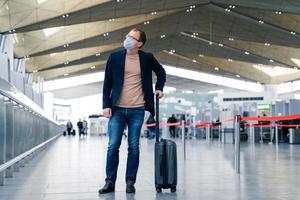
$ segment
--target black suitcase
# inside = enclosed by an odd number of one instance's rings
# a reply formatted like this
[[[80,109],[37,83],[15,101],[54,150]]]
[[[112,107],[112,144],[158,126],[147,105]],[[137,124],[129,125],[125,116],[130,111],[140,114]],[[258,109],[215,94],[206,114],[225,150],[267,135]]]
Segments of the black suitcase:
[[[73,128],[72,135],[75,136],[76,134],[76,133],[74,129]]]
[[[177,180],[177,155],[176,144],[174,141],[165,139],[159,139],[159,101],[157,96],[156,98],[156,128],[155,133],[156,131],[155,153],[155,183],[156,191],[161,193],[162,189],[171,189],[171,192],[176,192]]]
[[[66,131],[63,131],[63,136],[66,136]]]

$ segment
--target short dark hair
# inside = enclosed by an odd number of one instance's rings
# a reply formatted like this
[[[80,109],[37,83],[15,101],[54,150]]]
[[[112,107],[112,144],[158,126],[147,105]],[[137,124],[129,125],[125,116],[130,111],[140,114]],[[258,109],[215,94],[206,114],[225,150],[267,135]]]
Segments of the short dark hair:
[[[137,31],[141,34],[140,35],[139,41],[143,43],[143,45],[141,47],[145,45],[146,41],[147,40],[146,35],[144,31],[138,28],[133,28],[132,31]]]

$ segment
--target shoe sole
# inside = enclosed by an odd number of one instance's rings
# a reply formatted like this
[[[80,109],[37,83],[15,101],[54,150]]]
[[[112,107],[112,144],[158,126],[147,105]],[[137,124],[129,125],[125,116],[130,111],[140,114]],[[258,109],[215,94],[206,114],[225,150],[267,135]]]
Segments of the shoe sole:
[[[106,194],[115,192],[115,190],[111,190],[113,191],[103,192],[98,191],[99,194]]]

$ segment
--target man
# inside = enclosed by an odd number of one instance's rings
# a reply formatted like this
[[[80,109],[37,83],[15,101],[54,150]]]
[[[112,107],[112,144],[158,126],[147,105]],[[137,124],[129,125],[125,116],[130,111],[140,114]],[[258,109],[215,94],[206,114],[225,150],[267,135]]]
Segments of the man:
[[[176,125],[170,125],[169,128],[170,136],[172,137],[176,137]],[[175,116],[175,114],[171,114],[173,115],[168,119],[167,123],[174,123],[178,122]]]
[[[82,123],[83,123],[83,129],[84,135],[87,135],[88,124],[86,120],[84,119]]]
[[[73,126],[70,120],[69,119],[66,126],[67,128],[68,135],[71,135],[71,131],[73,127]]]
[[[149,139],[153,139],[155,136],[155,126],[148,126],[147,129],[147,138]],[[154,118],[154,116],[150,115],[149,116],[146,122],[147,125],[155,124],[156,122]]]
[[[134,185],[136,181],[136,177],[139,164],[139,142],[140,134],[144,119],[144,111],[147,110],[154,116],[154,96],[163,97],[163,89],[166,78],[166,74],[163,68],[151,53],[147,53],[140,50],[146,43],[146,33],[140,29],[134,28],[127,34],[123,44],[125,49],[111,54],[108,59],[105,71],[105,77],[103,87],[103,112],[104,116],[110,118],[108,125],[108,130],[109,140],[107,153],[105,186],[99,190],[100,194],[108,193],[114,191],[119,161],[119,149],[125,125],[128,125],[128,151],[126,175],[126,193],[134,193],[135,189]],[[154,71],[157,77],[157,80],[154,94],[152,87],[152,71]]]
[[[79,121],[77,123],[78,130],[79,134],[79,137],[82,133],[83,135],[83,123],[80,118]]]

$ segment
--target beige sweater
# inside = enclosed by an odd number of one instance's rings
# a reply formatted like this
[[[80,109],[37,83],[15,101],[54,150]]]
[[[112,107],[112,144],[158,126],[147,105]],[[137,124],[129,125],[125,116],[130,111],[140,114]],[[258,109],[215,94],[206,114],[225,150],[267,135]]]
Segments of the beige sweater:
[[[119,98],[118,103],[117,101],[116,106],[121,107],[130,108],[143,107],[145,104],[144,96],[142,88],[141,72],[139,56],[138,54],[130,55],[132,54],[126,54],[125,64],[124,77],[124,81],[122,91]]]

